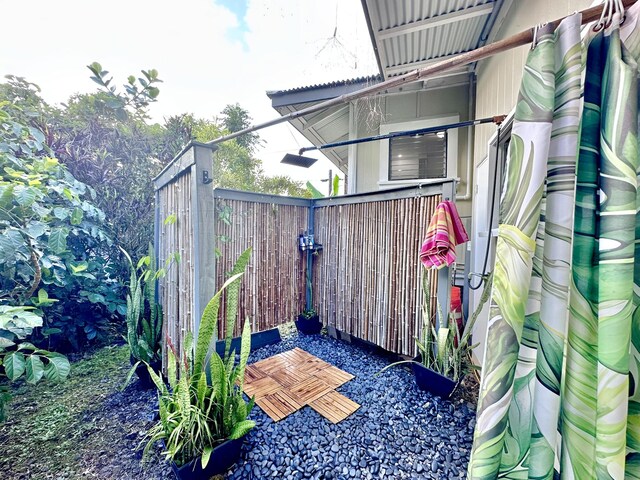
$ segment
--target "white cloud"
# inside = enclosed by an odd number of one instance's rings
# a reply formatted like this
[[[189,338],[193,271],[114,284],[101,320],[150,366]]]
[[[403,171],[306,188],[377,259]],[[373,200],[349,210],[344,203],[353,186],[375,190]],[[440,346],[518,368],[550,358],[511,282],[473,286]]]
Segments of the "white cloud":
[[[212,0],[171,1],[167,0],[112,0],[106,3],[86,0],[22,0],[18,2],[5,0],[0,2],[3,15],[3,38],[13,40],[0,43],[0,76],[11,74],[23,76],[41,86],[44,98],[49,102],[60,103],[73,93],[94,91],[85,65],[97,60],[122,83],[126,76],[143,68],[156,68],[164,81],[158,103],[152,106],[151,113],[155,119],[183,112],[191,112],[199,116],[210,118],[216,115],[229,103],[239,103],[250,112],[256,124],[277,117],[264,91],[319,83],[373,73],[377,70],[359,0],[249,0],[246,19],[238,19],[231,11]],[[259,154],[269,173],[285,173],[299,179],[310,179],[320,187],[318,180],[333,166],[326,159],[308,170],[293,167],[284,168],[278,162],[286,151],[293,152],[308,143],[289,126],[281,125],[260,131],[267,144]],[[247,30],[244,41],[234,41],[228,32],[246,21]]]

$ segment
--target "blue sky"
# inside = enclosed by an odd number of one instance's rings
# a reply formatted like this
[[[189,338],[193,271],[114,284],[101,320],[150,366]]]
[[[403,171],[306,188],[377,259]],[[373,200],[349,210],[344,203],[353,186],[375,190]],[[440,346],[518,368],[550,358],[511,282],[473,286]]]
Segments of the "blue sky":
[[[244,36],[248,30],[248,26],[246,20],[246,16],[248,8],[248,0],[219,0],[219,4],[229,9],[238,19],[238,25],[234,28],[228,29],[227,34],[228,38],[233,41],[240,41],[246,49],[248,47]]]
[[[228,104],[238,103],[249,111],[256,124],[278,117],[265,91],[292,88],[376,73],[377,69],[360,0],[155,0],[111,0],[106,10],[102,4],[85,0],[35,0],[1,1],[3,18],[14,19],[2,25],[4,37],[21,39],[15,42],[0,42],[0,83],[6,74],[22,76],[41,87],[44,98],[51,103],[65,102],[72,94],[96,90],[86,66],[95,60],[113,74],[115,85],[121,85],[131,73],[137,76],[141,69],[156,68],[162,81],[158,102],[150,107],[149,113],[153,119],[160,122],[166,117],[186,112],[205,118],[214,118]],[[285,171],[279,160],[285,155],[310,144],[287,123],[259,131],[266,144],[257,154],[268,174],[286,173],[299,180],[310,180],[320,185],[319,179],[326,177],[329,168],[336,168],[320,153],[311,153],[320,159],[311,169],[290,168]],[[28,18],[30,31],[46,32],[42,35],[25,35],[23,19]],[[339,43],[332,39],[336,25]],[[96,22],[113,28],[96,28]]]

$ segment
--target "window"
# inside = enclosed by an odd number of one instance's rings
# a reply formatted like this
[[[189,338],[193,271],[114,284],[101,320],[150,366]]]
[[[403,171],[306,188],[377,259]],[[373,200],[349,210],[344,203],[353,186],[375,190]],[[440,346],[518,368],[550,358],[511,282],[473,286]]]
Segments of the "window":
[[[435,182],[439,182],[444,178],[456,178],[458,169],[458,147],[459,129],[453,129],[446,131],[438,131],[420,136],[386,139],[379,141],[379,159],[378,184],[380,188],[387,188]],[[385,134],[429,128],[460,122],[458,115],[445,115],[436,117],[424,118],[403,122],[380,124],[380,134]]]
[[[447,132],[442,132],[432,133],[411,137],[397,137],[389,140],[389,180],[410,180],[440,178],[447,178]]]

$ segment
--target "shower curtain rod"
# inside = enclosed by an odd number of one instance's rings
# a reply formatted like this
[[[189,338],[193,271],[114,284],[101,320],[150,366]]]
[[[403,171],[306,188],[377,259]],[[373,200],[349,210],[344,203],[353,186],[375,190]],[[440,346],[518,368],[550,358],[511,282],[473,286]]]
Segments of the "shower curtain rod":
[[[256,131],[332,107],[365,97],[380,93],[385,90],[415,82],[458,67],[467,65],[517,47],[533,43],[535,26],[504,39],[434,64],[389,79],[374,85],[369,86],[351,93],[342,95],[303,109],[244,129],[228,135],[222,136],[206,143],[212,145],[224,142],[248,133]],[[604,8],[604,4],[579,11],[582,15],[582,25],[595,21],[599,19]],[[637,0],[622,0],[625,9],[639,1]],[[548,23],[556,27],[566,16]]]

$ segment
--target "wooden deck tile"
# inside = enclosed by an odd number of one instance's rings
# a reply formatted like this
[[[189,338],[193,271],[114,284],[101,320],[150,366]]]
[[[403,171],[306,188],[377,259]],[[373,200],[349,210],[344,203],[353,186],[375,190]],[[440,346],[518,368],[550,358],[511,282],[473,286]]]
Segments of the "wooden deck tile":
[[[250,397],[254,396],[258,399],[274,393],[283,387],[271,377],[263,377],[265,378],[258,379],[250,383],[245,383],[243,391]]]
[[[332,390],[309,404],[310,407],[333,423],[335,424],[345,419],[359,408],[361,406],[334,390]]]
[[[287,390],[296,401],[303,404],[308,404],[332,390],[330,386],[321,380],[315,377],[309,377],[309,378],[291,387]]]
[[[291,366],[290,367],[286,367],[278,371],[271,374],[271,377],[284,387],[289,388],[309,378],[310,376],[309,374],[301,371]]]
[[[245,372],[244,392],[249,396],[255,396],[257,405],[271,418],[275,421],[281,420],[304,406],[309,405],[332,422],[337,423],[347,417],[360,406],[335,391],[335,388],[354,378],[350,373],[341,370],[297,347],[247,366]]]
[[[293,366],[295,366],[318,357],[316,357],[301,349],[297,347],[287,351],[280,354],[284,359]]]
[[[246,366],[245,371],[245,377],[244,381],[246,385],[266,376],[266,374],[253,364]]]
[[[256,400],[256,404],[273,420],[276,422],[285,418],[304,406],[299,403],[287,392],[283,390],[279,390],[279,391]]]
[[[311,375],[316,373],[331,366],[330,364],[321,360],[317,358],[313,358],[303,363],[299,364],[296,368],[301,371]]]
[[[279,370],[288,366],[288,362],[284,359],[277,356],[273,356],[255,363],[254,366],[263,372],[268,375]]]
[[[336,388],[351,380],[355,377],[351,374],[334,366],[329,365],[327,368],[314,372],[312,375],[322,380],[333,388]]]

